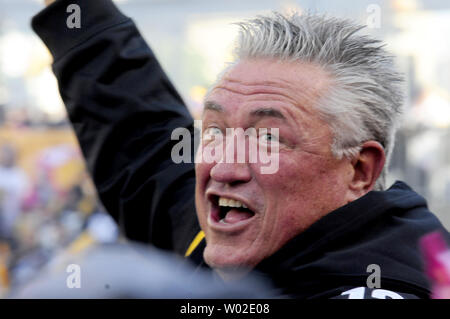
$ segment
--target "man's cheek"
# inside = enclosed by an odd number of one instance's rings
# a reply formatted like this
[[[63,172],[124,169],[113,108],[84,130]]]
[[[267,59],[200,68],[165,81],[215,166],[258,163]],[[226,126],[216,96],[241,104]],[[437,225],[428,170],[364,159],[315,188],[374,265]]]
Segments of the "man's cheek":
[[[200,188],[205,184],[206,184],[208,179],[210,175],[210,171],[212,167],[212,165],[211,164],[203,163],[196,163],[195,166],[195,173],[196,177],[197,187],[200,186]]]
[[[260,173],[263,175],[273,175],[277,173],[278,173],[280,166],[279,154],[277,153],[269,153],[271,154],[266,154],[262,157],[261,162],[262,160],[263,165],[260,166]]]
[[[253,169],[257,174],[260,184],[263,188],[267,190],[274,191],[280,190],[280,188],[287,189],[292,193],[292,189],[286,185],[289,185],[291,181],[295,181],[299,170],[297,165],[288,161],[284,160],[282,157],[278,157],[274,162],[267,164],[258,163],[256,167],[253,167]],[[265,170],[264,174],[260,173]]]

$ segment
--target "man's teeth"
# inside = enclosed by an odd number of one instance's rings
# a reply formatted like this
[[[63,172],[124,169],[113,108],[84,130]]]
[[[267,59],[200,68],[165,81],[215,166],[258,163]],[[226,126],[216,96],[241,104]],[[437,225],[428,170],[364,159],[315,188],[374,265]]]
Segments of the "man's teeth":
[[[239,201],[223,197],[219,197],[219,206],[226,207],[231,207],[240,208],[238,207],[248,208],[246,205]]]

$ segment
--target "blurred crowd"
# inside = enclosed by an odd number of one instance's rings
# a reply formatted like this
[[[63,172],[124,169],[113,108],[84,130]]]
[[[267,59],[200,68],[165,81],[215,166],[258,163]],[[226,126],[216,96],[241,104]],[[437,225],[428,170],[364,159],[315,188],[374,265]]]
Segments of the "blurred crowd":
[[[68,123],[47,123],[42,119],[38,122],[33,122],[27,117],[22,116],[20,122],[16,116],[14,121],[0,121],[0,295],[12,287],[22,284],[32,277],[53,257],[64,250],[82,234],[87,233],[101,241],[114,242],[117,237],[116,225],[108,215],[104,213],[96,195],[95,189],[85,169],[83,160]],[[50,136],[59,137],[60,141],[52,141]]]

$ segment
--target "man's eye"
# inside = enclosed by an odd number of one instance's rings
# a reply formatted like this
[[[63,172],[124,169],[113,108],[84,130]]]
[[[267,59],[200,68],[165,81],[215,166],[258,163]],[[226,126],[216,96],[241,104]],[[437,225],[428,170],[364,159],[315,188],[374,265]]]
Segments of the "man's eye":
[[[209,137],[213,136],[222,135],[222,131],[219,128],[215,127],[210,127],[206,129],[203,134],[205,137]]]
[[[270,133],[265,133],[260,136],[260,140],[263,142],[268,143],[275,143],[279,142],[279,140],[278,136],[275,135]]]

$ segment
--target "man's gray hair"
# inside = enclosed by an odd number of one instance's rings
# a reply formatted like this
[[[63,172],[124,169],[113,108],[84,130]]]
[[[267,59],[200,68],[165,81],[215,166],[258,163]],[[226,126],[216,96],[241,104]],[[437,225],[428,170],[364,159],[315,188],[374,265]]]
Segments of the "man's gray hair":
[[[338,158],[355,156],[360,151],[362,143],[369,140],[376,140],[384,147],[387,159],[386,164],[375,185],[375,190],[384,190],[388,164],[394,144],[394,138],[403,104],[402,83],[404,78],[395,70],[392,56],[387,54],[380,41],[356,33],[363,28],[347,20],[307,14],[303,15],[294,14],[286,16],[276,12],[268,16],[259,16],[255,19],[238,24],[241,28],[235,51],[236,61],[251,58],[277,58],[282,60],[305,61],[319,65],[331,75],[332,84],[326,95],[318,104],[319,115],[330,125],[334,140],[331,146],[334,155]]]

